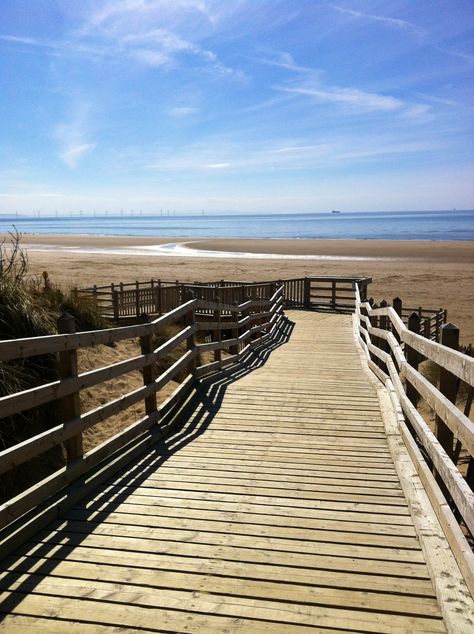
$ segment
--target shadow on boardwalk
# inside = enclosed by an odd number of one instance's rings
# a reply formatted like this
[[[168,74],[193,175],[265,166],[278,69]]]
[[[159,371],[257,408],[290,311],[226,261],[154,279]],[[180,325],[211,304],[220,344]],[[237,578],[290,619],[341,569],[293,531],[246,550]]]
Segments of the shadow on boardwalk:
[[[206,431],[219,410],[228,386],[265,364],[272,351],[287,342],[295,324],[286,318],[276,336],[267,344],[250,351],[238,368],[232,368],[197,382],[195,392],[180,413],[172,432],[149,449],[135,465],[129,464],[81,501],[75,508],[80,509],[84,516],[81,527],[75,519],[68,519],[68,511],[59,519],[37,534],[14,554],[2,561],[0,573],[1,585],[5,597],[0,603],[0,614],[7,614],[20,604],[24,596],[28,594],[66,558],[74,559],[73,551],[102,522],[133,494],[152,474],[172,456]]]

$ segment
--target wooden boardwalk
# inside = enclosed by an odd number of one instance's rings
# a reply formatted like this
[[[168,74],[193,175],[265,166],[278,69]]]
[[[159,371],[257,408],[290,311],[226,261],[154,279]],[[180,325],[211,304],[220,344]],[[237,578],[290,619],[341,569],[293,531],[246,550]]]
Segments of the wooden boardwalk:
[[[252,372],[207,383],[199,393],[198,404],[185,427],[121,473],[6,560],[1,578],[3,620],[1,632],[171,632],[217,633],[360,632],[442,632],[446,630],[428,566],[390,448],[376,388],[364,369],[354,338],[351,316],[289,312],[296,325],[288,342],[274,350],[264,364]]]

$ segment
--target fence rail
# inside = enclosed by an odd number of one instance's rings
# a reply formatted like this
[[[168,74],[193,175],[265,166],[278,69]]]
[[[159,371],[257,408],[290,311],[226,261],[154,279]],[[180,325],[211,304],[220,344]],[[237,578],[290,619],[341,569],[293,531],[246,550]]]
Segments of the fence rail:
[[[383,373],[398,388],[404,378],[420,392],[471,456],[473,447],[472,424],[435,393],[407,367],[413,360],[413,352],[431,359],[472,386],[474,381],[473,359],[431,341],[433,328],[421,328],[422,320],[446,318],[446,311],[422,310],[409,316],[410,331],[402,320],[408,309],[403,310],[400,301],[394,300],[394,307],[374,307],[367,299],[367,290],[372,278],[309,276],[300,278],[253,283],[221,280],[207,284],[154,281],[83,289],[76,292],[90,295],[113,317],[109,307],[136,321],[137,314],[142,322],[95,331],[75,333],[72,320],[66,317],[59,325],[59,335],[0,341],[0,363],[47,354],[58,354],[59,377],[55,381],[0,398],[0,420],[52,402],[58,402],[61,419],[48,429],[0,452],[0,473],[11,471],[55,447],[65,447],[66,465],[0,506],[0,529],[15,521],[31,509],[98,465],[112,453],[122,451],[128,443],[156,428],[164,429],[188,396],[196,379],[240,363],[253,348],[264,344],[282,326],[284,307],[346,312],[356,312],[360,320],[362,341],[371,356],[370,365],[378,374]],[[77,357],[79,349],[137,338],[140,344],[140,355],[86,372],[77,372]],[[79,397],[81,391],[137,370],[143,373],[143,385],[87,412],[82,412]],[[84,453],[82,440],[84,431],[140,402],[144,402],[145,416],[135,421],[124,430],[90,451]],[[437,449],[431,450],[437,471],[449,484],[449,495],[453,498],[471,530],[474,524],[473,512],[469,508],[471,495],[457,475],[455,466],[447,468],[439,458]],[[157,405],[157,393],[182,371],[188,376],[165,403]],[[158,376],[156,363],[180,346],[180,357]],[[166,341],[156,348],[154,341],[156,334],[171,324],[177,331]],[[431,437],[420,428],[420,438],[431,442]],[[418,416],[408,407],[409,415],[418,423]],[[146,323],[142,314],[156,316]],[[389,363],[389,351],[395,361]],[[398,372],[398,382],[391,374]],[[441,334],[444,328],[436,326]]]
[[[441,343],[433,341],[420,332],[420,312],[413,312],[408,319],[408,327],[402,322],[400,312],[389,306],[375,307],[369,302],[364,302],[356,288],[356,319],[358,339],[367,357],[370,368],[388,389],[396,412],[401,410],[405,420],[399,419],[400,431],[462,571],[471,591],[474,592],[474,555],[459,526],[452,511],[463,520],[469,532],[474,536],[474,423],[469,419],[474,383],[474,359],[456,350],[455,326],[447,324],[440,328]],[[418,371],[419,363],[427,359],[440,367],[439,383],[436,387]],[[435,429],[433,432],[416,406],[423,400],[435,414]],[[467,384],[469,395],[463,412],[455,404],[460,380]],[[468,463],[466,478],[461,473],[457,463],[462,450]]]
[[[242,303],[228,304],[205,295],[201,298],[192,298],[151,322],[90,332],[74,333],[74,318],[64,315],[59,325],[64,334],[5,341],[0,341],[0,360],[6,362],[44,354],[58,353],[60,376],[58,380],[0,398],[0,420],[55,401],[60,404],[61,422],[50,428],[0,452],[0,473],[11,471],[55,447],[64,446],[66,453],[66,465],[0,506],[0,530],[96,465],[111,453],[118,450],[132,439],[163,422],[164,415],[184,400],[194,379],[239,363],[255,346],[264,344],[279,328],[283,319],[283,285],[276,285],[270,296],[267,285],[254,285],[251,290],[246,287]],[[77,372],[77,350],[100,344],[109,344],[139,338],[141,354],[88,372]],[[87,412],[81,412],[79,394],[83,390],[122,376],[138,369],[143,373],[143,386]],[[82,440],[84,431],[140,402],[144,401],[146,415],[96,448],[84,453]],[[182,370],[188,375],[168,402],[158,407],[156,394]],[[173,364],[157,377],[156,363],[186,341],[186,349]],[[156,348],[153,338],[165,327],[173,323],[179,331]],[[211,351],[215,354],[212,362],[199,365],[201,353]],[[212,316],[207,323],[196,319],[199,311],[205,311]],[[204,332],[208,341],[199,344],[198,334]],[[180,287],[169,287],[174,293]]]
[[[262,282],[244,282],[224,280],[202,283],[197,282],[189,283],[154,280],[96,286],[75,290],[76,295],[92,299],[105,317],[118,323],[122,319],[138,318],[143,312],[153,315],[162,315],[182,304],[187,297],[192,297],[231,304],[243,301],[245,297],[268,299],[274,292],[277,285],[283,285],[283,304],[285,308],[299,308],[345,312],[352,312],[354,308],[354,284],[358,283],[360,291],[365,299],[371,278],[316,276]]]
[[[367,289],[373,278],[318,276],[275,280],[259,283],[244,281],[221,280],[210,282],[185,283],[177,281],[154,280],[96,286],[75,290],[78,296],[91,298],[97,305],[105,317],[118,323],[124,319],[137,319],[144,312],[151,315],[162,315],[181,305],[188,296],[211,301],[220,301],[230,304],[243,301],[247,294],[253,298],[269,298],[278,284],[283,285],[283,308],[289,308],[336,311],[336,312],[353,312],[355,308],[354,288],[357,283],[362,302],[367,300]],[[405,307],[399,298],[394,298],[393,305],[400,317],[407,322],[409,316],[415,311],[420,317],[419,331],[425,338],[440,342],[441,326],[448,321],[446,309],[414,308]],[[209,312],[203,310],[202,314]]]

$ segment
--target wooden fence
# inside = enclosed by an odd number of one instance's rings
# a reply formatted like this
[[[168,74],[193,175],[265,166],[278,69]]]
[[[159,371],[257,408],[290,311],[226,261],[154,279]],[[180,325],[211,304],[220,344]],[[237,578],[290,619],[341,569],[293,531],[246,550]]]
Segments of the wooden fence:
[[[137,319],[143,313],[160,316],[181,305],[186,298],[193,297],[210,301],[219,301],[229,304],[241,302],[247,297],[269,299],[278,284],[283,286],[283,308],[292,308],[323,311],[353,312],[355,308],[355,300],[354,289],[357,284],[362,301],[367,301],[367,289],[373,278],[317,276],[301,277],[257,283],[253,282],[221,280],[212,282],[183,283],[176,281],[153,280],[124,284],[97,286],[75,290],[78,296],[90,298],[96,302],[105,317],[117,323],[123,320]],[[447,313],[445,309],[410,308],[403,305],[401,299],[395,298],[392,305],[399,316],[407,323],[409,316],[415,312],[419,317],[418,332],[426,338],[440,342],[441,328],[447,320]],[[380,306],[389,305],[383,301]],[[373,306],[373,299],[368,300]]]
[[[372,278],[318,276],[308,276],[303,278],[295,278],[255,283],[251,282],[222,280],[214,282],[200,283],[188,283],[153,280],[141,282],[113,284],[106,286],[95,286],[74,291],[78,296],[91,298],[99,307],[104,316],[117,323],[123,319],[138,318],[143,312],[154,315],[162,315],[179,306],[186,298],[191,297],[230,304],[242,302],[245,297],[268,299],[273,293],[277,285],[282,285],[284,307],[335,311],[342,312],[354,312],[354,285],[357,283],[364,299]]]
[[[66,465],[0,506],[0,529],[10,524],[116,452],[122,450],[129,442],[157,426],[164,430],[191,392],[194,379],[240,363],[252,349],[263,344],[277,333],[283,322],[283,286],[277,286],[269,298],[245,296],[240,304],[227,304],[221,301],[193,298],[151,322],[96,331],[74,333],[74,318],[65,315],[59,325],[63,334],[31,338],[0,341],[0,361],[4,362],[53,353],[58,354],[60,375],[58,380],[0,398],[0,420],[57,400],[60,406],[61,421],[45,431],[0,452],[0,473],[8,472],[51,449],[62,445],[66,451]],[[136,338],[140,341],[141,355],[87,372],[77,373],[77,350],[101,344],[109,345]],[[81,412],[79,396],[80,391],[119,377],[135,370],[143,371],[143,386],[87,412]],[[84,453],[82,438],[85,430],[121,412],[140,401],[144,401],[145,416],[92,450]],[[187,377],[163,404],[157,405],[157,393],[180,372],[187,371]],[[185,342],[186,351],[164,372],[157,377],[156,363]],[[179,327],[178,332],[156,348],[154,338],[165,327],[173,324]],[[213,361],[199,365],[202,352],[213,352]],[[207,321],[197,320],[196,314],[205,310],[210,316]],[[206,343],[198,343],[199,332],[206,333]]]
[[[397,297],[393,299],[392,305],[395,311],[407,326],[410,318],[411,322],[410,330],[415,331],[430,340],[440,342],[441,340],[441,328],[447,321],[447,310],[442,308],[436,309],[430,309],[422,307],[406,307],[398,296]],[[382,300],[378,306],[374,303],[372,298],[369,298],[369,302],[372,308],[385,307],[389,306],[386,300]],[[391,323],[388,323],[387,328],[392,329]],[[361,301],[365,301],[361,293]]]
[[[459,331],[454,325],[447,324],[440,328],[442,344],[432,341],[420,332],[420,315],[415,312],[409,317],[407,327],[394,307],[383,306],[375,308],[368,302],[363,302],[356,288],[356,315],[358,339],[367,357],[369,366],[389,391],[395,411],[399,411],[399,429],[466,580],[474,592],[474,555],[461,530],[452,511],[463,521],[467,530],[474,536],[474,423],[469,419],[474,383],[474,359],[456,350]],[[429,360],[440,368],[439,382],[436,387],[418,371],[420,362]],[[435,415],[435,430],[432,431],[417,407],[422,400]],[[468,394],[464,411],[454,405],[460,381],[467,386]],[[459,458],[462,453],[469,466],[465,477],[459,470]]]
[[[61,420],[49,429],[0,452],[0,474],[14,469],[54,447],[62,446],[66,449],[67,465],[0,506],[0,528],[15,525],[21,533],[25,524],[25,513],[89,472],[111,455],[126,453],[128,445],[154,429],[163,434],[195,386],[195,379],[240,363],[254,347],[265,344],[281,328],[284,306],[324,310],[355,311],[359,323],[360,339],[369,356],[369,365],[397,396],[421,446],[436,470],[437,476],[472,533],[474,526],[474,516],[472,491],[474,432],[468,409],[463,414],[453,403],[452,393],[445,388],[455,375],[470,387],[470,403],[474,378],[474,360],[427,338],[421,324],[430,311],[413,313],[408,318],[408,327],[402,322],[400,305],[375,307],[367,300],[367,288],[371,278],[358,278],[310,276],[303,278],[258,283],[216,282],[211,284],[143,283],[134,288],[123,285],[117,292],[123,295],[123,305],[135,316],[137,312],[165,313],[150,322],[76,334],[71,319],[65,318],[60,323],[60,335],[0,341],[0,363],[45,354],[58,354],[60,376],[58,380],[0,398],[0,420],[55,401],[60,404]],[[98,369],[79,373],[77,367],[77,350],[137,338],[140,343],[140,355]],[[114,379],[135,370],[143,373],[143,386],[87,412],[81,412],[79,395],[82,390]],[[135,421],[124,430],[90,451],[83,452],[82,435],[85,430],[141,401],[145,402],[145,416]],[[440,390],[431,385],[417,370],[422,355],[441,366],[442,382]],[[419,395],[436,411],[439,438],[431,432],[415,407]],[[188,376],[162,405],[157,405],[157,393],[183,370]],[[178,347],[187,347],[171,366],[158,376],[156,363]],[[443,526],[460,539],[445,500],[440,505]],[[177,332],[157,348],[153,339],[164,326],[177,326]],[[461,450],[469,456],[468,481],[461,475],[456,464]],[[405,440],[414,457],[418,459],[418,448],[402,429]],[[97,287],[97,297],[115,292],[117,287]],[[202,353],[212,354],[212,360],[201,364]],[[434,487],[427,485],[433,497],[438,495]],[[450,329],[439,326],[440,337]],[[402,380],[407,381],[407,392],[403,391]],[[155,304],[157,287],[160,305]],[[58,511],[52,508],[49,519]],[[453,434],[457,441],[453,448]]]

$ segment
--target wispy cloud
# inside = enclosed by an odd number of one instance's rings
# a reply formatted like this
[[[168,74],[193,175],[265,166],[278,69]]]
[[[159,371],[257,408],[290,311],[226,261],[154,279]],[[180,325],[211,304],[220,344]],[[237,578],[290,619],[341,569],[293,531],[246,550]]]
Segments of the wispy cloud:
[[[304,95],[311,97],[320,102],[324,102],[347,106],[358,111],[394,111],[402,108],[404,104],[402,101],[394,97],[363,91],[356,88],[333,87],[323,88],[317,86],[305,85],[290,87],[281,86],[277,89],[285,92]]]
[[[112,45],[120,56],[124,56],[146,65],[155,67],[164,66],[172,66],[178,64],[182,55],[194,56],[197,65],[219,76],[233,77],[241,80],[246,77],[241,70],[232,68],[223,62],[214,51],[202,46],[200,42],[213,27],[216,20],[209,3],[202,0],[175,0],[171,3],[167,0],[115,0],[105,4],[85,15],[83,30],[79,31],[80,37],[90,39],[101,39]]]
[[[79,162],[82,158],[96,147],[96,143],[87,143],[77,144],[72,141],[67,144],[65,148],[59,155],[61,159],[68,167],[73,168],[77,167]]]
[[[134,21],[149,20],[159,14],[164,15],[168,19],[172,16],[184,12],[188,13],[193,12],[204,17],[211,23],[214,21],[214,17],[210,10],[209,3],[203,0],[174,0],[170,3],[169,0],[111,0],[101,4],[91,11],[88,16],[88,22],[91,26],[95,27],[120,23],[129,20],[131,15]]]
[[[290,53],[286,52],[278,52],[274,59],[268,58],[257,58],[257,61],[264,64],[274,66],[288,70],[300,73],[313,73],[318,72],[312,68],[299,65],[295,61],[293,57]]]
[[[84,102],[75,106],[75,111],[69,120],[57,124],[54,130],[54,135],[58,142],[60,147],[58,156],[68,167],[72,169],[76,168],[81,160],[96,147],[96,143],[90,141],[88,129],[88,121],[90,109],[90,105]]]
[[[439,52],[450,55],[471,63],[474,63],[474,55],[453,49],[454,48],[441,47],[437,46],[436,48]]]
[[[104,46],[95,45],[83,43],[77,41],[61,40],[52,40],[36,38],[8,35],[0,35],[0,41],[22,44],[32,47],[39,48],[51,53],[70,55],[79,55],[90,56],[95,58],[100,57],[111,57],[113,53]]]
[[[205,167],[209,169],[224,169],[228,168],[232,166],[232,164],[227,162],[222,162],[224,163],[211,163],[204,166]]]
[[[168,109],[166,112],[168,116],[179,119],[191,116],[198,112],[198,108],[189,106],[179,106]]]
[[[389,17],[381,15],[367,13],[339,6],[339,5],[330,4],[330,6],[337,11],[355,18],[377,22],[397,29],[410,30],[420,35],[425,33],[426,30],[408,21],[401,19]]]
[[[318,70],[300,66],[289,56],[280,54],[278,58],[286,68],[296,72],[296,77],[272,88],[288,95],[299,95],[310,98],[317,103],[325,104],[331,104],[342,109],[348,113],[358,114],[375,112],[382,113],[392,113],[397,112],[406,118],[419,119],[431,117],[431,104],[411,103],[396,96],[364,90],[358,87],[329,85],[324,81],[324,73]],[[274,61],[275,65],[280,65],[280,61]]]
[[[213,17],[207,2],[196,0],[175,0],[171,2],[164,0],[116,0],[84,10],[82,16],[82,27],[70,33],[68,38],[55,40],[26,37],[21,35],[7,34],[0,35],[2,41],[37,47],[55,54],[88,56],[95,60],[128,61],[155,68],[177,66],[184,58],[189,66],[189,59],[194,58],[195,66],[220,77],[228,77],[242,81],[246,79],[244,72],[224,63],[215,52],[201,45],[200,41],[206,34],[201,27],[203,18],[212,30]]]
[[[271,171],[324,170],[390,160],[395,156],[404,157],[429,154],[440,150],[440,144],[432,141],[413,140],[409,133],[402,135],[396,133],[386,134],[369,134],[365,130],[359,134],[355,133],[333,135],[329,133],[305,142],[301,139],[277,139],[259,143],[242,142],[225,136],[210,138],[205,142],[190,144],[178,150],[164,147],[151,152],[144,150],[140,158],[140,151],[135,149],[127,160],[127,164],[134,162],[136,170],[142,172],[147,171],[164,174],[191,175],[210,175],[213,171],[216,175],[222,172],[233,174],[263,173]]]
[[[38,45],[38,41],[33,38],[10,35],[1,34],[0,36],[0,40],[8,42],[21,43],[31,45]]]
[[[138,48],[134,48],[130,53],[130,57],[141,64],[152,67],[161,67],[169,65],[171,62],[170,56],[163,52],[147,49]]]

